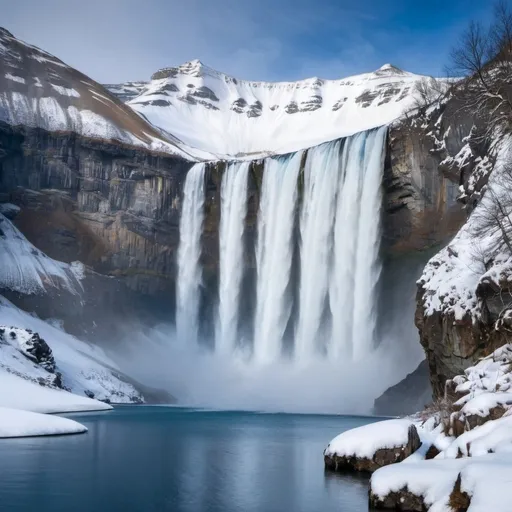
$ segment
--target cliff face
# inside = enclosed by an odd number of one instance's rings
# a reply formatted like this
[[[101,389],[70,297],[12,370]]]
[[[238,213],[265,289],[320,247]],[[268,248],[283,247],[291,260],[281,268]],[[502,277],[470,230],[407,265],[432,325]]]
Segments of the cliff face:
[[[14,222],[33,244],[51,257],[67,262],[80,260],[95,271],[115,278],[116,288],[161,300],[172,310],[176,254],[179,242],[179,224],[182,190],[186,173],[192,164],[180,158],[114,142],[86,138],[75,133],[46,131],[38,128],[14,127],[2,124],[0,128],[0,200],[20,205],[21,211]],[[421,128],[411,128],[403,124],[391,129],[385,175],[385,249],[392,255],[423,250],[443,240],[461,225],[461,208],[453,199],[453,182],[437,170],[439,156],[433,153],[430,141],[425,139]],[[203,261],[206,271],[206,288],[215,286],[218,257],[218,225],[220,217],[220,185],[224,164],[209,165],[207,172]],[[257,162],[251,166],[246,237],[255,240],[259,194],[263,165]],[[248,250],[247,257],[248,268],[254,267],[253,254]]]
[[[446,242],[458,231],[465,221],[467,214],[458,200],[459,187],[472,172],[478,161],[487,154],[487,147],[475,144],[470,151],[468,139],[473,129],[473,118],[457,113],[456,105],[449,104],[427,114],[407,118],[391,126],[389,134],[389,144],[384,177],[385,198],[384,205],[384,244],[390,254],[397,255],[426,250]]]
[[[424,219],[426,228],[434,232],[456,235],[450,244],[429,261],[418,283],[415,320],[420,336],[420,341],[425,351],[429,367],[430,378],[435,398],[444,397],[446,381],[463,372],[480,358],[487,355],[506,342],[505,333],[506,327],[499,323],[510,293],[508,283],[493,274],[500,275],[503,266],[478,254],[485,246],[480,247],[480,241],[474,231],[473,221],[478,215],[465,220],[477,206],[497,159],[497,147],[476,136],[479,131],[478,121],[466,118],[459,113],[458,105],[453,100],[429,117],[426,140],[434,143],[434,154],[439,154],[438,173],[446,180],[451,180],[459,184],[456,190],[447,189],[450,197],[457,198],[459,204],[465,204],[465,209],[454,216],[455,222],[444,222],[443,217],[427,215]],[[466,220],[464,227],[458,230]]]

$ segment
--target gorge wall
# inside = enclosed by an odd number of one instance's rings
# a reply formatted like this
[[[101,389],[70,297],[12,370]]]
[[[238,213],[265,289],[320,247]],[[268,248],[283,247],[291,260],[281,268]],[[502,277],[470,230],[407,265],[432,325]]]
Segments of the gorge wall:
[[[17,127],[1,124],[0,129],[0,199],[22,207],[14,222],[33,244],[51,257],[68,262],[80,260],[93,271],[109,277],[108,281],[95,276],[97,286],[106,291],[110,288],[125,290],[126,305],[119,304],[117,297],[109,307],[124,313],[131,303],[141,305],[137,297],[148,297],[148,315],[154,319],[173,310],[180,213],[184,180],[191,163],[180,158],[110,141],[101,141],[66,132],[48,132],[38,128]],[[390,261],[412,253],[419,253],[444,241],[456,231],[465,218],[455,199],[456,179],[437,170],[441,159],[429,137],[425,137],[425,129],[402,122],[390,128],[384,180],[384,252]],[[218,262],[218,231],[220,215],[220,182],[225,163],[207,165],[206,181],[205,222],[203,240],[203,264],[206,269],[206,292],[215,285]],[[257,161],[250,166],[246,236],[254,239],[263,167]],[[245,259],[249,267],[254,267],[254,253],[248,252]],[[450,142],[454,155],[460,143],[460,137]],[[54,311],[46,315],[62,317],[63,312]]]

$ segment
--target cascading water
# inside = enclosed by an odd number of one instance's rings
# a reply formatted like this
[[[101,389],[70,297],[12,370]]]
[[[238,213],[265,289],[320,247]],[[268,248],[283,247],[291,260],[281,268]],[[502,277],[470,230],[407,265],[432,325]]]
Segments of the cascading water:
[[[308,154],[304,171],[304,188],[300,223],[301,241],[301,277],[299,295],[300,310],[295,339],[295,358],[306,362],[321,349],[325,334],[322,323],[328,291],[332,252],[332,234],[340,169],[341,140],[311,148]]]
[[[384,128],[372,131],[368,136],[364,153],[364,183],[360,203],[360,216],[357,240],[357,249],[354,294],[354,309],[352,339],[353,353],[354,359],[361,359],[373,349],[376,324],[376,287],[380,276],[381,266],[379,258],[380,240],[380,229],[382,198],[381,180],[384,163],[384,146],[387,130]]]
[[[220,271],[219,282],[219,298],[218,317],[215,342],[215,350],[223,353],[232,353],[237,346],[239,321],[239,301],[244,265],[244,252],[243,239],[247,206],[247,185],[250,162],[235,162],[228,165],[222,179],[221,192],[221,215],[219,235],[219,249],[220,253],[219,262]]]
[[[359,359],[370,353],[374,345],[375,317],[375,287],[380,275],[379,250],[381,194],[381,181],[386,128],[380,128],[315,147],[307,151],[302,178],[301,169],[304,152],[265,159],[258,218],[256,304],[252,344],[254,361],[264,364],[279,361],[282,356],[285,332],[290,322],[293,302],[298,303],[293,344],[294,360],[304,364],[315,358],[331,360],[352,358]],[[230,356],[240,344],[239,335],[241,289],[244,270],[244,232],[247,207],[249,162],[229,163],[223,175],[221,187],[221,201],[218,316],[215,337],[215,352]],[[186,333],[186,339],[197,338],[198,297],[201,280],[199,265],[201,227],[203,222],[204,182],[204,165],[197,164],[190,172],[185,185],[185,200],[180,228],[182,232],[180,244],[178,298],[178,332]],[[292,292],[291,271],[298,249],[300,256],[300,280],[295,298]],[[299,189],[301,190],[300,231],[300,247],[296,249],[295,236]]]
[[[334,235],[334,246],[331,284],[329,292],[330,309],[332,316],[332,337],[329,352],[331,358],[352,356],[359,359],[371,349],[375,327],[374,294],[380,271],[378,264],[380,225],[381,191],[381,176],[383,165],[383,149],[386,130],[382,128],[368,132],[364,132],[347,139],[342,156],[342,172],[339,187]]]
[[[255,320],[254,347],[254,358],[260,362],[269,362],[277,360],[281,353],[283,336],[291,314],[291,298],[288,290],[294,249],[293,242],[293,234],[297,194],[297,184],[303,152],[297,152],[291,156],[276,158],[269,158],[265,162],[258,220],[257,263],[257,302]]]
[[[188,173],[185,181],[182,211],[180,222],[180,240],[178,256],[177,304],[176,321],[177,339],[182,343],[196,343],[198,336],[200,287],[202,280],[202,273],[200,265],[201,249],[201,239],[204,216],[204,187],[205,163],[198,163],[193,166]]]

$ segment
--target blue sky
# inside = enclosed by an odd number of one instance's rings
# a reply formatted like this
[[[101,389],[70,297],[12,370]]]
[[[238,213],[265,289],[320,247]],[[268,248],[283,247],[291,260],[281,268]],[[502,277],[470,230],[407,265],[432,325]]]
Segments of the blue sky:
[[[470,19],[488,20],[492,11],[492,0],[0,0],[1,24],[15,35],[52,53],[102,83],[146,79],[160,67],[176,65],[197,58],[212,67],[240,78],[255,80],[294,80],[308,77],[337,78],[375,69],[388,62],[412,72],[441,76],[451,48]]]

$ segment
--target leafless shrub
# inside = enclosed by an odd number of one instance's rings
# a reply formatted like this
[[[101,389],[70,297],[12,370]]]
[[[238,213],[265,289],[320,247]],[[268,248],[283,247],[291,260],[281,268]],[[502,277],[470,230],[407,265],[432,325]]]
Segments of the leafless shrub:
[[[481,120],[486,128],[482,138],[488,138],[494,135],[499,131],[512,129],[512,12],[506,2],[502,0],[495,5],[493,19],[489,27],[485,27],[481,22],[472,22],[463,34],[458,44],[451,52],[451,65],[448,69],[450,75],[459,78],[453,82],[451,93],[460,101],[461,109]]]
[[[487,269],[494,257],[500,252],[512,256],[512,158],[508,157],[500,166],[499,174],[492,183],[488,185],[477,209],[474,213],[473,235],[476,240],[487,240],[486,244],[479,244],[476,248],[479,252],[479,257]]]
[[[440,398],[435,400],[424,409],[418,416],[420,420],[424,422],[434,417],[437,425],[441,424],[445,433],[449,432],[451,424],[450,425],[450,420],[453,413],[459,411],[458,407],[454,405],[454,401],[447,397],[445,398]]]

